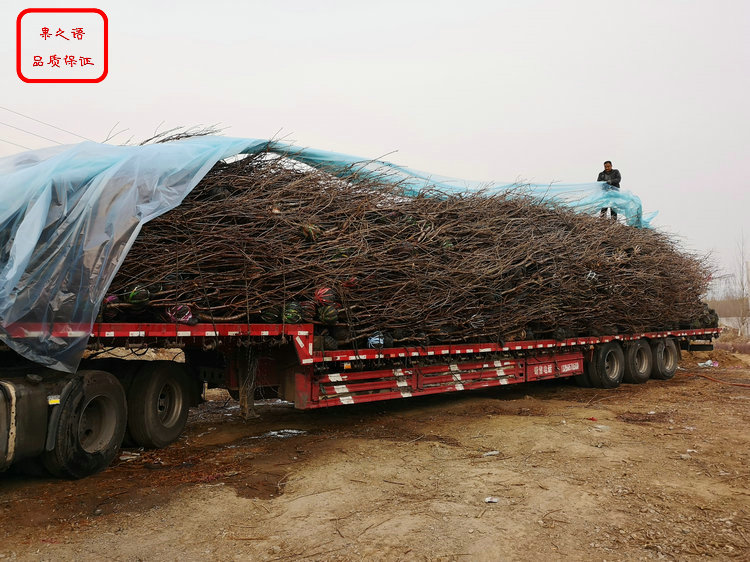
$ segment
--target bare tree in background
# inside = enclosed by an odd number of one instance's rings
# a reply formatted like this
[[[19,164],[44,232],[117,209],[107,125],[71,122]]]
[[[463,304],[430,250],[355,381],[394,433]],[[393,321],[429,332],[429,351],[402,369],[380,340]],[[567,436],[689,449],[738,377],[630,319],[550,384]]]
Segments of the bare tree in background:
[[[747,321],[750,316],[750,301],[748,271],[748,259],[744,231],[741,231],[740,237],[736,247],[735,277],[730,297],[733,303],[733,315],[736,320],[739,335],[747,335]]]

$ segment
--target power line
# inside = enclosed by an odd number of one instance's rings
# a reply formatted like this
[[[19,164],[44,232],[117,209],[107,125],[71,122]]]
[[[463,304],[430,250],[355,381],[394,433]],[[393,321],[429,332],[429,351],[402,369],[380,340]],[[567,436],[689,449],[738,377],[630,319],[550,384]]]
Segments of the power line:
[[[17,143],[3,139],[0,139],[0,141],[17,146],[28,150],[32,150],[32,149],[23,145],[21,145]]]
[[[57,141],[55,140],[32,132],[0,121],[0,125],[4,125],[12,128],[41,138],[61,145],[64,144]]]
[[[10,112],[23,117],[45,125],[66,133],[70,134],[79,138],[90,141],[95,142],[90,139],[86,137],[51,124],[32,117],[10,109],[6,107],[0,106],[0,109]]]

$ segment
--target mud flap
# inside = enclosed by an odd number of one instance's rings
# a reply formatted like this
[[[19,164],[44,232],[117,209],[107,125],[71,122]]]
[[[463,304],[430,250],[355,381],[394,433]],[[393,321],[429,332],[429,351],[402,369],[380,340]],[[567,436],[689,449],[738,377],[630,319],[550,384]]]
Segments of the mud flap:
[[[15,440],[15,394],[12,386],[0,381],[0,471],[5,470],[12,462],[14,456]]]

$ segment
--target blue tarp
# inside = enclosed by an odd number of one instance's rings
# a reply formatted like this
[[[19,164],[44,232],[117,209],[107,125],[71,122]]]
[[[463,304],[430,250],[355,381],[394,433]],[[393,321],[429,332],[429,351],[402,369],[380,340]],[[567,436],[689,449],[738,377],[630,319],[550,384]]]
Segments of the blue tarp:
[[[632,226],[645,226],[639,198],[626,190],[612,190],[602,183],[535,185],[481,183],[434,176],[385,162],[312,149],[301,149],[288,144],[268,140],[202,136],[167,143],[138,146],[116,146],[86,142],[75,145],[30,151],[0,159],[0,340],[25,357],[58,370],[74,372],[87,345],[90,332],[107,289],[144,224],[177,206],[217,162],[235,155],[270,151],[341,177],[372,177],[398,183],[410,197],[427,188],[453,193],[481,190],[491,194],[511,190],[564,204],[579,211],[594,214],[604,207],[613,207]],[[63,339],[50,336],[53,324],[75,323],[88,327],[85,335]],[[37,325],[40,336],[23,339],[11,338],[6,328],[17,323]]]

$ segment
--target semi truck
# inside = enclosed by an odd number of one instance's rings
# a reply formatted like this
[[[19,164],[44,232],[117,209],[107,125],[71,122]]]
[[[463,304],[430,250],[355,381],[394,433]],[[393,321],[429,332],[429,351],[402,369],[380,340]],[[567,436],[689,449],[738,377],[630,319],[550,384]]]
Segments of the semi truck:
[[[277,141],[200,136],[162,143],[120,147],[87,142],[23,153],[0,160],[0,409],[0,470],[22,463],[39,464],[58,477],[80,478],[106,469],[124,443],[147,448],[165,447],[176,440],[185,427],[189,408],[201,401],[205,387],[225,387],[238,397],[243,413],[249,413],[257,389],[273,393],[302,410],[463,391],[557,378],[573,379],[581,385],[603,388],[673,377],[681,349],[705,349],[719,333],[712,322],[652,320],[624,325],[657,327],[663,323],[666,330],[630,333],[597,327],[594,335],[572,337],[573,332],[550,332],[558,339],[541,339],[517,326],[506,336],[473,336],[470,330],[458,338],[447,335],[439,341],[397,339],[397,345],[371,332],[366,346],[359,340],[335,339],[314,322],[250,313],[184,322],[175,316],[169,321],[150,321],[168,316],[129,317],[116,323],[101,310],[111,284],[144,224],[179,206],[217,162],[240,155],[256,155],[243,173],[253,173],[272,154],[286,159],[273,173],[291,170],[289,162],[318,170],[350,187],[362,180],[399,186],[394,202],[425,193],[462,194],[468,189],[492,194],[517,187],[514,183],[495,187],[434,176],[384,162],[312,149],[300,149]],[[645,225],[639,198],[623,190],[616,193],[593,184],[527,186],[525,193],[588,213],[614,206],[633,228]],[[583,303],[618,289],[605,284],[595,291],[597,272],[581,268],[580,277],[586,284],[572,302]],[[625,261],[644,249],[635,244],[609,257],[612,279],[631,273]],[[702,272],[698,262],[689,262],[695,270],[681,300],[698,304]],[[668,277],[655,268],[643,283],[669,293]],[[528,255],[522,263],[508,262],[519,278],[530,274],[535,257]],[[302,224],[303,244],[312,244],[319,233],[316,225]],[[257,212],[260,218],[285,216],[275,203]],[[298,202],[286,222],[273,222],[291,234]],[[476,306],[496,306],[501,289]],[[199,271],[198,289],[210,287],[213,280]],[[158,360],[146,360],[146,349],[162,350]],[[111,350],[126,350],[129,359],[107,356]],[[662,243],[655,254],[659,259],[672,250]],[[555,242],[568,244],[569,225]],[[444,239],[440,251],[453,248],[453,240]],[[333,260],[349,251],[338,246]],[[380,195],[372,200],[377,209],[383,200]],[[243,271],[231,270],[240,281]],[[416,224],[410,215],[403,224]]]
[[[37,365],[0,343],[0,470],[21,462],[41,463],[53,476],[79,479],[107,468],[125,442],[138,447],[161,448],[175,441],[185,428],[189,408],[200,403],[204,387],[224,387],[239,399],[243,412],[248,413],[258,388],[293,403],[296,409],[311,409],[464,391],[559,378],[573,379],[577,384],[611,390],[623,382],[637,384],[651,379],[666,380],[674,377],[681,350],[707,350],[720,331],[716,328],[688,329],[572,338],[387,347],[325,349],[326,339],[315,335],[314,324],[152,323],[96,323],[92,326],[67,324],[41,325],[18,324],[6,328],[9,336],[20,342],[46,336],[63,340],[89,334],[88,353],[75,373],[63,373]],[[173,359],[151,360],[140,358],[146,349],[171,350]],[[116,349],[128,350],[130,359],[106,357],[105,351]]]

